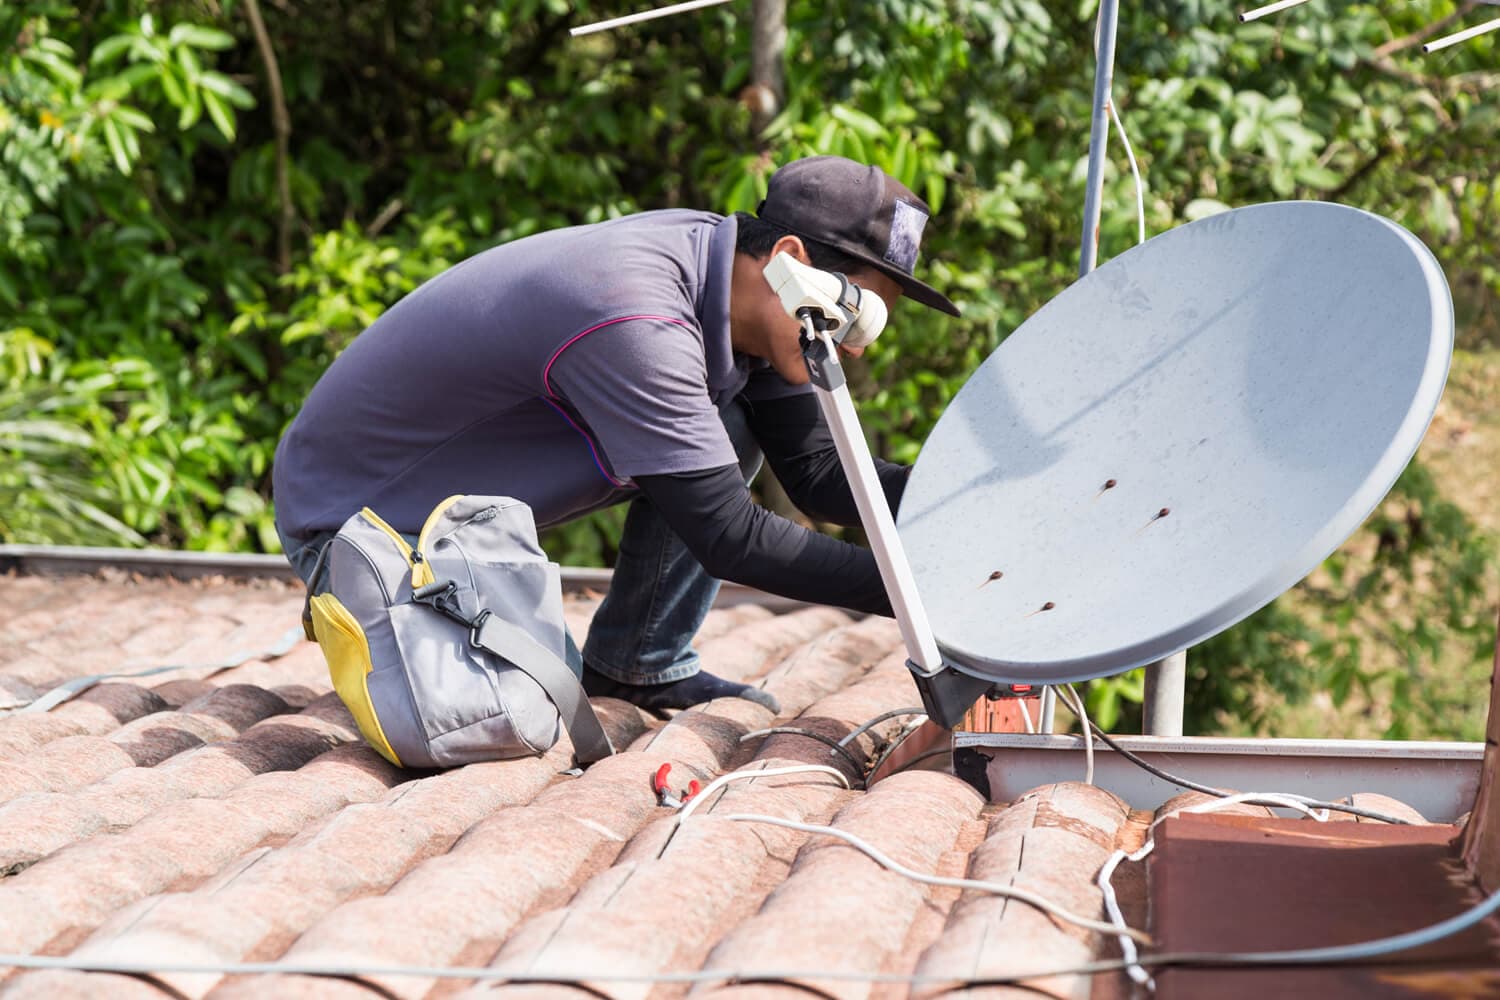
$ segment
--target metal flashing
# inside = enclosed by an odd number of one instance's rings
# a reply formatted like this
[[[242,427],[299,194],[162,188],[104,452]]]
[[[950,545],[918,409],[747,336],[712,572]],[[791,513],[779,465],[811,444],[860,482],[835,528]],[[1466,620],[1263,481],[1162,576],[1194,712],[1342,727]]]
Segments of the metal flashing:
[[[231,579],[297,579],[282,555],[194,552],[170,550],[0,544],[0,573],[11,572],[42,575],[93,573],[109,568],[151,576],[165,576],[182,579],[222,576]],[[715,606],[725,608],[750,603],[778,613],[811,606],[805,603],[777,596],[740,584],[723,582]],[[564,593],[607,589],[612,578],[611,569],[564,567],[561,572]]]
[[[1413,741],[1315,740],[1118,736],[1116,742],[1167,771],[1219,787],[1245,791],[1283,791],[1336,800],[1354,793],[1379,793],[1408,804],[1431,822],[1453,822],[1468,811],[1476,798],[1484,752],[1484,743]],[[1084,769],[1084,741],[1072,735],[954,733],[954,749],[971,748],[986,756],[991,801],[1007,802],[1040,785],[1078,779]],[[1140,809],[1156,809],[1183,789],[1146,772],[1097,742],[1095,746],[1095,782]]]

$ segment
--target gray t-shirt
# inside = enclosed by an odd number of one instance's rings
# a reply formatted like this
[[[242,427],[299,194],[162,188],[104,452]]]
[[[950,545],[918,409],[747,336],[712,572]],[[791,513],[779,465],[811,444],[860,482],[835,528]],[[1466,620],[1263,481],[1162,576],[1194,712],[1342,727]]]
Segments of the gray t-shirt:
[[[734,218],[673,209],[544,233],[490,249],[445,271],[397,303],[349,346],[321,378],[278,446],[273,476],[278,525],[293,539],[336,528],[362,506],[369,506],[400,531],[415,532],[440,500],[457,493],[509,495],[530,504],[539,527],[558,523],[632,496],[632,476],[708,470],[737,461],[716,409],[740,393],[763,399],[806,390],[789,386],[763,363],[732,352],[729,331],[729,295],[736,231]]]

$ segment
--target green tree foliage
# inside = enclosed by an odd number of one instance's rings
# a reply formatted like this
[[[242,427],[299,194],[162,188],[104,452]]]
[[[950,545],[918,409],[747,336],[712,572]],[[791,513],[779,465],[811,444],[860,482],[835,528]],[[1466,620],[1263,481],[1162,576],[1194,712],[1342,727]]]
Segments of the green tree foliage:
[[[1007,0],[788,0],[787,103],[762,134],[751,132],[749,4],[740,3],[572,40],[568,28],[630,7],[590,0],[340,0],[267,4],[264,38],[248,0],[14,0],[0,8],[0,444],[10,459],[0,490],[3,540],[133,540],[198,549],[274,549],[268,478],[277,438],[318,375],[347,342],[400,296],[464,256],[535,231],[664,206],[753,209],[775,164],[809,153],[840,153],[879,164],[934,204],[923,270],[966,308],[959,322],[907,305],[855,375],[864,423],[882,453],[909,461],[964,378],[1004,337],[1076,276],[1091,97],[1093,6]],[[1424,24],[1474,13],[1470,0],[1346,6],[1322,0],[1245,27],[1227,2],[1149,0],[1123,10],[1114,94],[1146,176],[1145,225],[1153,233],[1229,206],[1280,198],[1336,199],[1396,218],[1438,251],[1465,317],[1482,317],[1500,294],[1500,201],[1490,148],[1500,114],[1500,34],[1424,58],[1413,43]],[[1252,675],[1292,695],[1314,683],[1351,691],[1390,682],[1360,664],[1368,643],[1394,644],[1418,659],[1473,636],[1484,588],[1475,581],[1488,544],[1414,472],[1363,537],[1379,559],[1336,561],[1297,602],[1278,604],[1195,655],[1197,717],[1254,715]],[[1106,181],[1101,258],[1136,241],[1135,189],[1116,140]],[[551,535],[554,554],[567,562],[608,562],[620,519],[616,510]],[[1409,592],[1411,616],[1374,634],[1337,621],[1340,607]],[[1140,683],[1131,677],[1092,687],[1096,709],[1127,712]],[[72,496],[94,513],[57,505]]]

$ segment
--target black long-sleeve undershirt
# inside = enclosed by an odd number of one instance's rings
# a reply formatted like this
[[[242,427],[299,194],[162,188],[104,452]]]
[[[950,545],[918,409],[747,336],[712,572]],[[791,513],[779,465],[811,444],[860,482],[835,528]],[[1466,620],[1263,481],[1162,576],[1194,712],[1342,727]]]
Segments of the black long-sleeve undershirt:
[[[754,503],[736,464],[702,471],[636,477],[637,486],[711,575],[791,598],[888,616],[893,612],[871,551],[805,528]],[[797,507],[818,521],[857,526],[858,512],[829,431],[811,394],[752,404],[746,411],[750,426],[771,467]],[[907,467],[879,461],[876,469],[888,502],[896,509],[906,482]]]
[[[748,423],[768,462],[791,501],[812,520],[844,526],[859,526],[861,521],[829,427],[813,394],[806,393],[778,399],[745,404]],[[880,485],[893,512],[898,508],[911,467],[874,459]]]

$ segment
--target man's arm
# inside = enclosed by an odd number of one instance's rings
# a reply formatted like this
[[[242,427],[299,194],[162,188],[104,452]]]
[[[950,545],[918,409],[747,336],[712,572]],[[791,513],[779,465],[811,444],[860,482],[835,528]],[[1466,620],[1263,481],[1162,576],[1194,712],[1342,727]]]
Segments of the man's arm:
[[[859,527],[861,520],[831,432],[813,393],[805,393],[744,403],[750,427],[779,482],[798,509],[815,521]],[[880,484],[893,513],[897,509],[911,468],[876,458],[875,465]]]
[[[635,482],[709,574],[793,599],[848,608],[857,611],[889,616],[893,614],[872,552],[807,529],[754,503],[736,464],[698,472],[637,476]]]

